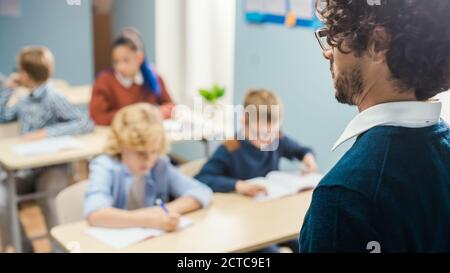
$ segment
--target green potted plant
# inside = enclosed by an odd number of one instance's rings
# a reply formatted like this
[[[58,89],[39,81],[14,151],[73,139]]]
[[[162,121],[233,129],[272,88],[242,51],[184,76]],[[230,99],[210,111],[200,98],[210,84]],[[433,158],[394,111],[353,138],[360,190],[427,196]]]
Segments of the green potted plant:
[[[213,121],[217,119],[222,117],[223,107],[219,102],[221,98],[225,97],[225,88],[220,86],[216,84],[215,84],[209,89],[200,89],[199,92],[200,96],[206,101],[209,106],[209,107],[205,108],[203,114],[205,118],[211,121]]]
[[[212,88],[208,89],[201,89],[200,88],[199,93],[203,99],[207,102],[211,104],[216,104],[219,100],[220,98],[224,97],[225,93],[225,88],[215,84]]]

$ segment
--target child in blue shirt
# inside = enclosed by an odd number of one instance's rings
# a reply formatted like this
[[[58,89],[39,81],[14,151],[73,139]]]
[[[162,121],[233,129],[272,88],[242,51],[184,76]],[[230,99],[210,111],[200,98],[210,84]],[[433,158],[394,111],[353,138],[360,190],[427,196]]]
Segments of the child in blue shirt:
[[[71,104],[49,84],[54,68],[54,57],[48,48],[42,47],[27,47],[22,50],[18,57],[18,73],[10,76],[4,83],[0,91],[0,123],[18,121],[24,138],[28,140],[37,140],[46,138],[87,133],[93,131],[94,126],[90,119],[77,108]],[[17,184],[17,191],[20,195],[36,191],[58,192],[68,185],[69,181],[68,165],[63,165],[31,170],[27,170]],[[38,201],[41,207],[49,229],[57,224],[54,202],[55,196]],[[16,100],[12,99],[14,91],[19,85],[29,90],[29,94],[22,98]],[[0,213],[6,210],[6,200],[0,200]],[[25,240],[24,250],[31,251],[31,245]],[[7,217],[4,212],[0,217],[4,221]],[[7,195],[1,194],[0,199],[5,199]],[[0,188],[5,186],[0,182]],[[4,187],[0,192],[5,192]]]
[[[279,165],[281,158],[301,160],[304,166],[303,173],[309,173],[318,171],[312,149],[303,146],[279,131],[282,120],[282,106],[280,100],[273,92],[265,90],[251,90],[246,96],[244,103],[245,113],[243,119],[243,130],[236,140],[227,141],[217,149],[213,156],[204,166],[196,178],[210,187],[216,192],[235,192],[252,197],[266,193],[265,187],[248,183],[246,181],[253,178],[266,176],[269,172],[279,170]],[[294,251],[298,251],[298,246],[294,240],[289,246]],[[277,251],[276,246],[263,251]]]
[[[85,217],[90,225],[95,226],[114,228],[141,227],[155,228],[173,232],[178,226],[181,214],[187,213],[208,206],[212,198],[212,191],[206,186],[194,179],[183,175],[176,168],[171,165],[167,155],[168,145],[161,115],[157,108],[146,103],[141,103],[125,107],[120,110],[115,117],[112,124],[112,132],[109,138],[105,154],[92,161],[90,165],[89,185],[85,200]],[[158,199],[167,203],[168,214],[156,204]]]

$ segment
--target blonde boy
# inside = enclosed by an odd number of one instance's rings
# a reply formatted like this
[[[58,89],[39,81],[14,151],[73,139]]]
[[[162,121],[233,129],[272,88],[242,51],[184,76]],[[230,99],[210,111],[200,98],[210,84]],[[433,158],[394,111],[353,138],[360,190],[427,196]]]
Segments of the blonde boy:
[[[118,112],[113,121],[110,135],[104,155],[97,158],[91,162],[90,167],[89,186],[85,201],[85,216],[90,225],[111,228],[144,227],[156,228],[171,231],[177,228],[180,215],[206,206],[210,203],[212,196],[212,191],[206,186],[194,179],[185,176],[172,166],[166,154],[169,148],[160,112],[157,108],[146,103],[141,103],[123,108]],[[158,199],[167,204],[165,211],[157,205]]]

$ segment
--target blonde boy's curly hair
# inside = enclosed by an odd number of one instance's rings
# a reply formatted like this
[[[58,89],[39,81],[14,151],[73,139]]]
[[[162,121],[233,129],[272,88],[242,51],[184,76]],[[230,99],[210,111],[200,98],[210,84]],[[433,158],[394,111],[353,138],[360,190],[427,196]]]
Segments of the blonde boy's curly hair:
[[[125,148],[130,148],[139,151],[146,151],[149,147],[149,145],[154,145],[156,139],[160,138],[162,143],[160,144],[159,151],[160,155],[164,155],[168,153],[169,149],[169,143],[166,135],[162,117],[158,108],[147,103],[139,103],[122,108],[114,117],[111,127],[111,132],[108,138],[105,150],[105,154],[120,159],[122,150]]]

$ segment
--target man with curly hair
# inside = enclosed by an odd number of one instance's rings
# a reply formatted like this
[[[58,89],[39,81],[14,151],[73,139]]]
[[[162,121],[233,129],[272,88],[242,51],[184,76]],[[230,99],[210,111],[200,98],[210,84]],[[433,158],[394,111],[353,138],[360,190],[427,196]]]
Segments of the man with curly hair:
[[[450,252],[450,126],[440,118],[442,103],[431,98],[450,88],[450,0],[325,0],[318,3],[318,13],[326,27],[317,31],[316,35],[324,52],[324,57],[330,62],[337,100],[341,103],[357,106],[360,112],[349,124],[334,148],[348,140],[356,138],[354,145],[325,177],[316,189],[300,235],[300,252]]]

